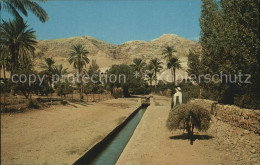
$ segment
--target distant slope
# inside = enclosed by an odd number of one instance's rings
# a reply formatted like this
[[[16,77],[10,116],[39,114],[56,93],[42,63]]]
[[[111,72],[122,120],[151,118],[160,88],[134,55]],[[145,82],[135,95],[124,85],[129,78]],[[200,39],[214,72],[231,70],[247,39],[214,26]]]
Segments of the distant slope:
[[[119,45],[115,45],[107,43],[103,41],[90,37],[86,36],[80,37],[74,37],[61,39],[49,40],[45,40],[39,41],[36,51],[36,65],[42,62],[44,58],[49,57],[53,57],[57,64],[62,64],[70,70],[73,70],[72,66],[67,62],[72,45],[78,44],[82,44],[89,51],[88,55],[90,59],[96,59],[98,64],[102,68],[109,67],[114,64],[118,64],[125,63],[130,64],[134,58],[138,57],[144,59],[148,62],[152,58],[156,57],[160,59],[165,63],[162,53],[163,48],[167,45],[175,47],[177,51],[176,56],[181,60],[183,68],[183,73],[187,67],[187,56],[190,49],[199,49],[200,47],[199,43],[178,36],[174,34],[165,34],[160,37],[149,42],[145,41],[130,41]]]

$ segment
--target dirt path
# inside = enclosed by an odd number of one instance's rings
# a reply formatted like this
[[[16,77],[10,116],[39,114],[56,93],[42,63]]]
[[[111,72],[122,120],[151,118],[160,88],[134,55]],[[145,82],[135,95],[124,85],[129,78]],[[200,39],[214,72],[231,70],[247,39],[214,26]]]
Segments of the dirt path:
[[[260,156],[259,151],[260,141],[260,137],[254,134],[239,128],[234,128],[229,125],[214,119],[212,121],[210,130],[205,133],[199,133],[197,138],[206,137],[201,135],[208,135],[208,139],[196,140],[192,146],[188,140],[181,136],[183,132],[181,131],[177,131],[169,132],[166,127],[166,121],[168,117],[170,104],[170,99],[163,97],[156,97],[156,102],[159,102],[160,106],[149,106],[128,144],[118,160],[117,164],[128,165],[132,164],[137,165],[142,164],[156,165],[161,164],[165,165],[169,164],[180,165],[212,165],[225,164],[229,165],[236,164],[260,164]]]
[[[78,107],[57,105],[43,110],[38,110],[17,114],[1,114],[1,164],[71,164],[74,162],[83,154],[104,137],[118,125],[138,107],[137,99],[117,99],[115,100],[110,100],[86,106],[76,105]]]

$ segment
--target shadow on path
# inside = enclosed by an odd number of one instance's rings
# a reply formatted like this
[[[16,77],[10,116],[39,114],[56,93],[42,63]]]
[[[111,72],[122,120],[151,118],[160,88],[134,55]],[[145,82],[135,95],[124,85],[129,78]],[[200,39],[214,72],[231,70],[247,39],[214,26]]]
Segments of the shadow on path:
[[[191,146],[195,140],[208,140],[214,138],[213,136],[205,135],[193,135],[192,138],[189,137],[187,133],[185,133],[181,135],[171,136],[170,135],[169,139],[176,140],[181,140],[179,139],[184,140],[190,140],[191,142]]]

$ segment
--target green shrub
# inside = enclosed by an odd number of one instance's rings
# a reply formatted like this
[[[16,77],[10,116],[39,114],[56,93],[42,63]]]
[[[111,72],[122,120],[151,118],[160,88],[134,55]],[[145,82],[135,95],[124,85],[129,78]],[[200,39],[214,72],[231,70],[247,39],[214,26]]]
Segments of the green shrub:
[[[242,94],[244,95],[239,95],[235,96],[234,100],[234,104],[237,106],[242,107],[240,108],[256,109],[260,109],[260,101],[258,97],[257,99],[257,96],[250,94],[252,95],[248,94]]]
[[[29,99],[29,101],[27,105],[28,108],[32,108],[37,109],[40,107],[38,101],[37,100]]]
[[[62,100],[61,103],[63,105],[68,105],[69,104],[68,101],[64,100]]]
[[[181,82],[180,86],[182,90],[183,98],[183,103],[187,103],[190,100],[194,98],[199,98],[200,96],[200,87],[197,85],[193,85],[193,84],[189,82],[190,83],[184,83],[186,82],[182,83]]]

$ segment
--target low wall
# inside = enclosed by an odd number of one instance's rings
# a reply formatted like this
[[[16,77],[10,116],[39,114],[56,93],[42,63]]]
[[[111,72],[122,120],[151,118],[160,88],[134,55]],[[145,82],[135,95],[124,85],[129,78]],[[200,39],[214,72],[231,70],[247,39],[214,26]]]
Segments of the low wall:
[[[199,105],[210,111],[212,115],[214,115],[217,119],[230,124],[234,126],[246,129],[260,135],[260,110],[258,110],[242,109],[236,106],[232,105],[226,105],[218,104],[217,102],[209,100],[199,99],[195,99],[190,101],[191,102]]]

